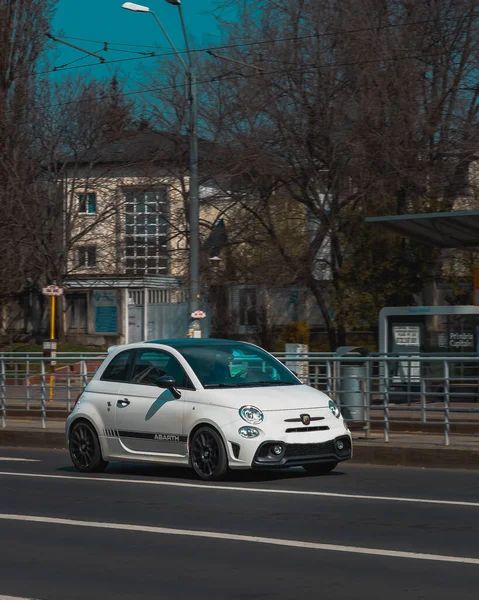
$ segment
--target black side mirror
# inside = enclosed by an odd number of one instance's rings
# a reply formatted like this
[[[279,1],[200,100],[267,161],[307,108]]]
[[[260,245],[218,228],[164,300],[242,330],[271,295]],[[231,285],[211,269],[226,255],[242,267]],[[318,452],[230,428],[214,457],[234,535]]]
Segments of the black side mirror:
[[[170,390],[175,398],[178,399],[182,396],[178,389],[177,391],[176,385],[176,381],[174,377],[165,375],[160,377],[156,380],[156,385],[161,388]]]

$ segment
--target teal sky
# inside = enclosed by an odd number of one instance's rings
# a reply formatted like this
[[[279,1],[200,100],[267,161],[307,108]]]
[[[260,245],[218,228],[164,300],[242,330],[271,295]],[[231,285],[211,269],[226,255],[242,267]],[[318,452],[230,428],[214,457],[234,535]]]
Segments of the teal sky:
[[[167,52],[167,43],[153,17],[147,14],[130,12],[120,8],[124,0],[59,0],[52,28],[55,35],[95,53],[99,53],[109,60],[130,58],[135,56],[132,52],[154,50],[145,46],[160,46]],[[195,47],[211,46],[219,43],[219,31],[214,11],[221,4],[221,0],[181,0],[187,29]],[[169,4],[164,0],[137,0],[137,3],[146,5],[157,14],[176,46],[181,50],[184,46],[182,32],[177,8]],[[84,68],[77,68],[64,72],[73,74],[87,72],[98,77],[109,76],[117,67],[121,74],[137,79],[137,67],[141,64],[148,64],[148,59],[135,61]],[[56,50],[60,53],[55,60],[55,66],[60,67],[83,56],[80,52],[56,43]],[[83,64],[98,62],[93,58],[87,57],[69,66],[77,67]],[[94,41],[120,44],[105,52],[102,51],[103,44]],[[143,47],[130,47],[125,44],[136,44]],[[87,39],[93,41],[75,40],[70,37]]]

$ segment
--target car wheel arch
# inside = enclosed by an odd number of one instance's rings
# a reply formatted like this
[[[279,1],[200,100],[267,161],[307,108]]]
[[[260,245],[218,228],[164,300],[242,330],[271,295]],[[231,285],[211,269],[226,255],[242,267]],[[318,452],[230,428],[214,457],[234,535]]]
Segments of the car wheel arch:
[[[97,428],[95,424],[92,419],[87,416],[82,414],[83,415],[79,416],[73,420],[72,421],[69,426],[68,431],[68,439],[70,438],[71,432],[74,426],[81,422],[84,422],[92,426],[95,432],[99,439],[101,437]]]
[[[188,444],[187,448],[189,452],[191,441],[195,433],[200,429],[204,427],[209,428],[213,430],[219,435],[223,442],[228,459],[229,457],[228,446],[228,442],[220,428],[215,424],[211,422],[207,421],[201,421],[196,423],[188,435]]]

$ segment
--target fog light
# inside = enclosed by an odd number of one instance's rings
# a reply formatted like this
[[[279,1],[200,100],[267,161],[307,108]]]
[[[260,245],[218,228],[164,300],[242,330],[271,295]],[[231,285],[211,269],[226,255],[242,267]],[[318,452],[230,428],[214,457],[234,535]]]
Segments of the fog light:
[[[336,446],[339,451],[342,451],[344,448],[344,442],[341,440],[337,440],[336,442]]]
[[[239,435],[245,438],[253,438],[257,437],[260,433],[260,432],[257,428],[251,427],[241,427],[238,431]]]
[[[272,448],[272,453],[277,456],[281,455],[283,451],[283,447],[280,445],[274,445]]]

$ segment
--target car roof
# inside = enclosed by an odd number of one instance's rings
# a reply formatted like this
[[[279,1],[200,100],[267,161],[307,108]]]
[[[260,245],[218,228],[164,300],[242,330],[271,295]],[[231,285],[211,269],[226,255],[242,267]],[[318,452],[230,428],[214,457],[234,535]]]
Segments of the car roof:
[[[246,342],[241,342],[233,340],[208,338],[181,338],[179,339],[151,340],[149,340],[145,343],[153,343],[166,345],[176,349],[180,349],[186,347],[196,346],[200,347],[217,346],[235,344],[249,346],[253,345]]]

